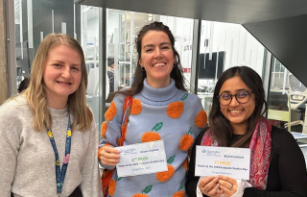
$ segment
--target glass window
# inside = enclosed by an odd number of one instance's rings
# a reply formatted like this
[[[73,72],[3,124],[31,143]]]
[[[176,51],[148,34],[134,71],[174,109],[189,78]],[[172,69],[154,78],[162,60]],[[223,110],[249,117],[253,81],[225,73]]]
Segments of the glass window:
[[[290,71],[275,58],[274,57],[271,73],[271,77],[269,94],[268,103],[268,118],[272,125],[279,127],[284,128],[290,131],[295,135],[299,136],[301,134],[307,135],[307,120],[306,116],[307,90],[306,86],[299,81]],[[307,161],[307,138],[303,139],[297,139],[298,143]]]
[[[81,16],[80,19],[80,29],[81,45],[83,49],[85,58],[86,65],[88,76],[88,83],[86,95],[87,103],[91,108],[94,115],[95,121],[99,129],[100,127],[102,118],[99,116],[99,112],[101,103],[99,101],[99,86],[101,83],[99,77],[100,70],[99,65],[99,39],[101,39],[99,31],[99,12],[100,8],[89,6],[81,6],[80,9]]]
[[[92,108],[97,126],[101,122],[99,116],[98,88],[99,84],[98,82],[99,78],[97,74],[99,74],[98,59],[99,49],[98,45],[99,41],[99,20],[98,13],[100,8],[76,5],[73,0],[58,1],[56,0],[29,0],[25,1],[19,0],[14,0],[16,53],[16,67],[17,77],[16,82],[18,87],[21,81],[26,77],[30,77],[31,65],[39,46],[44,37],[51,33],[64,33],[78,40],[82,47],[84,52],[89,79],[87,94],[87,101],[90,107]]]
[[[269,94],[268,103],[269,111],[268,116],[272,121],[272,123],[279,127],[286,128],[292,131],[301,132],[307,133],[307,124],[305,128],[304,126],[305,112],[306,108],[307,96],[307,90],[306,86],[301,83],[290,71],[275,58],[274,57],[271,75],[270,90]],[[275,115],[275,113],[286,113],[286,111],[289,115],[279,119]]]
[[[242,25],[210,21],[202,21],[201,28],[200,47],[198,81],[198,90],[197,95],[201,98],[203,106],[208,114],[209,113],[215,85],[220,74],[225,70],[231,67],[244,65],[253,68],[261,77],[263,72],[264,48]]]
[[[74,4],[72,0],[63,1],[49,0],[29,0],[25,1],[19,0],[14,0],[15,11],[15,28],[16,50],[17,83],[17,86],[24,77],[29,77],[31,68],[30,68],[38,47],[45,36],[51,33],[64,33],[76,38],[80,41],[80,13],[80,6]]]

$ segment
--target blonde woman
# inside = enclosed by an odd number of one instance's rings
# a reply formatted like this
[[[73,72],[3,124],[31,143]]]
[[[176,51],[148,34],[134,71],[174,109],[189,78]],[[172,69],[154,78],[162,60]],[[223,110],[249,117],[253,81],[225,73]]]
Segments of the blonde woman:
[[[50,34],[44,39],[39,47],[31,68],[31,75],[29,87],[18,96],[6,102],[0,109],[0,172],[1,176],[0,183],[1,196],[6,197],[12,196],[17,197],[35,197],[76,196],[90,197],[101,196],[97,156],[98,134],[92,113],[86,104],[85,94],[87,85],[87,75],[82,48],[75,39],[63,34]]]

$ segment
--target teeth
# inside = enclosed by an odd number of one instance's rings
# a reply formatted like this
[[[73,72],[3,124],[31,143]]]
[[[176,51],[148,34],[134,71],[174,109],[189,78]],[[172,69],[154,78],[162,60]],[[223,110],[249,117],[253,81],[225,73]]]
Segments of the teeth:
[[[165,63],[158,63],[153,66],[157,67],[160,67],[165,66]]]
[[[238,113],[242,111],[240,110],[232,110],[229,112],[234,113]]]

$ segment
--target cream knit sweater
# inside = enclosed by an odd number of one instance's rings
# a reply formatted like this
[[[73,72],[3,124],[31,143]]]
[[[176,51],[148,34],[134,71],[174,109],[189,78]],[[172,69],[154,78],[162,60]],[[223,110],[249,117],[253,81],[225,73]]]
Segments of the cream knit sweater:
[[[55,161],[54,152],[48,136],[46,130],[37,132],[32,129],[32,113],[25,98],[20,96],[4,104],[0,108],[0,159],[0,189],[1,197],[10,197],[12,191],[15,197],[53,197],[57,196],[56,191]],[[63,186],[62,196],[68,196],[80,185],[84,197],[97,197],[102,195],[99,174],[97,157],[98,139],[98,132],[94,121],[89,131],[80,132],[76,130],[72,132],[72,140],[70,158]],[[52,118],[52,130],[59,154],[61,167],[63,162],[68,118],[68,113],[66,108],[59,110],[49,108]]]

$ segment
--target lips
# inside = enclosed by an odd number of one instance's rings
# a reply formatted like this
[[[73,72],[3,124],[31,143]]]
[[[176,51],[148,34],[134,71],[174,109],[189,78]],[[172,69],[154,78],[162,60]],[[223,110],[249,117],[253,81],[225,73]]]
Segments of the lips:
[[[67,82],[55,81],[59,84],[66,85],[71,85],[72,83],[71,82]]]

